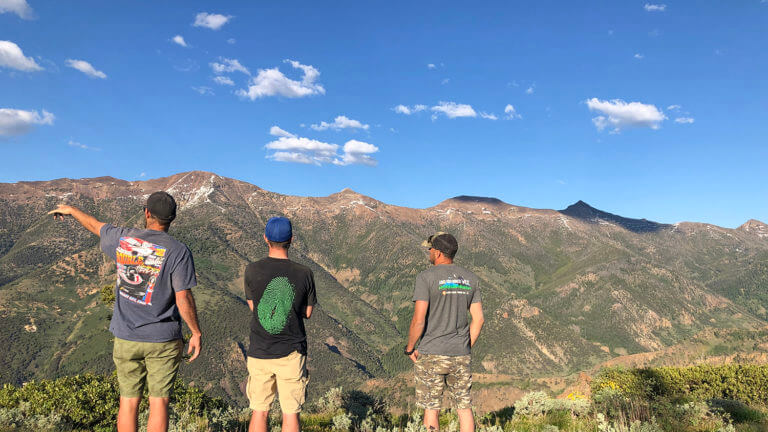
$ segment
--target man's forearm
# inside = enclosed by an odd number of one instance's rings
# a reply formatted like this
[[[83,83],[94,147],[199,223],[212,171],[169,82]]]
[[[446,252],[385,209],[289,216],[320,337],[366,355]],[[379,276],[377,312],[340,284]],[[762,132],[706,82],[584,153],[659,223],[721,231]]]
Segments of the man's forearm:
[[[408,339],[406,348],[409,350],[413,350],[416,344],[423,333],[425,324],[424,320],[420,320],[414,319],[411,323],[409,329]]]
[[[77,208],[72,207],[71,215],[84,227],[91,232],[100,237],[100,231],[104,223],[99,221],[94,217],[88,214]]]
[[[474,346],[475,343],[479,337],[484,322],[480,320],[473,320],[470,324],[470,346]]]
[[[177,297],[177,304],[181,316],[189,328],[193,335],[200,335],[201,333],[198,322],[195,300],[191,292],[189,292],[181,296]]]

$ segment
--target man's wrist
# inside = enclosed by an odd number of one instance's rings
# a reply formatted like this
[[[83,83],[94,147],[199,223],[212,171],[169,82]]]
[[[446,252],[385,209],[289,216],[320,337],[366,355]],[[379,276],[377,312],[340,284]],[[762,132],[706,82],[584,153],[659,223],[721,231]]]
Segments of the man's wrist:
[[[409,350],[406,344],[406,346],[404,349],[404,353],[406,356],[410,356],[411,355],[415,352],[416,348],[415,347]]]

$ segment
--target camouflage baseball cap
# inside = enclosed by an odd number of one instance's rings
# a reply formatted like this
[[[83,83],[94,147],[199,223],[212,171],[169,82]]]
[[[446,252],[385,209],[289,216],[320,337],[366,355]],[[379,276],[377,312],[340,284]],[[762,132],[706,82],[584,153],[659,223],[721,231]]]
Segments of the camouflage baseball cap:
[[[422,246],[435,249],[450,257],[454,257],[458,249],[458,243],[455,237],[448,233],[442,232],[438,232],[428,237],[428,239],[422,242]]]

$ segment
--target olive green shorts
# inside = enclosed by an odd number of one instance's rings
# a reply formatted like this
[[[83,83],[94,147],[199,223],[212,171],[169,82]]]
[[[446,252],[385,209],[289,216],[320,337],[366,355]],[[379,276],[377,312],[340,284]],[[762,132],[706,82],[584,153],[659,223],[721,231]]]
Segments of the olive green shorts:
[[[181,362],[183,343],[181,339],[165,342],[138,342],[115,338],[113,352],[113,359],[116,367],[120,396],[128,398],[141,397],[146,383],[150,397],[169,397]]]

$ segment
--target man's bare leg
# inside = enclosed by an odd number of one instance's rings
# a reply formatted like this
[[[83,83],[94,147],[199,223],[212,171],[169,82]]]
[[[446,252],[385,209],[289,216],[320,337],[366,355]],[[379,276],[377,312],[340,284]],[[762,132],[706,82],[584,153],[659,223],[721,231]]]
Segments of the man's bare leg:
[[[169,398],[157,397],[149,397],[149,415],[147,427],[147,432],[167,432],[169,419],[168,418],[168,410]]]
[[[439,429],[439,410],[429,409],[425,409],[423,423],[425,427],[429,431],[433,430],[438,431]]]
[[[140,397],[128,398],[120,396],[119,408],[117,418],[117,426],[118,432],[137,432],[138,428],[138,410],[141,399]]]
[[[267,432],[267,427],[268,411],[259,411],[253,410],[249,426],[248,432]]]
[[[299,432],[299,413],[293,413],[291,414],[283,414],[282,419],[282,432]]]
[[[457,411],[459,419],[460,428],[460,432],[474,432],[475,428],[473,414],[471,407],[466,409],[458,409]]]

